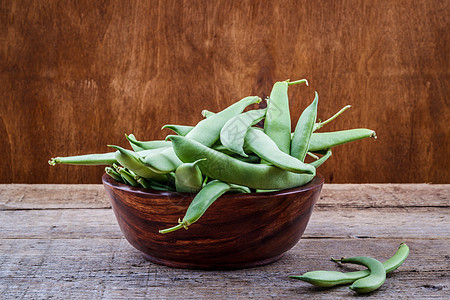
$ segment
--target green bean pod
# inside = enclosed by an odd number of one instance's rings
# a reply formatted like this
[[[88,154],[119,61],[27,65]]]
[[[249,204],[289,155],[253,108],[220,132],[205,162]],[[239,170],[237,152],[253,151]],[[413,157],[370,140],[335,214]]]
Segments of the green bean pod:
[[[249,128],[263,119],[266,113],[267,109],[259,109],[257,110],[251,110],[236,116],[227,121],[221,130],[220,135],[220,140],[223,146],[236,153],[245,157],[249,156],[244,152],[243,148],[245,137]]]
[[[135,152],[136,150],[136,152],[144,150],[143,148],[139,147],[139,146],[134,144],[133,141],[137,141],[136,136],[135,138],[134,134],[128,134],[130,135],[125,134],[126,139],[129,141],[130,145]]]
[[[148,189],[153,189],[151,185],[145,180],[145,178],[137,176],[136,175],[135,179],[137,182],[137,183],[141,185],[141,187]]]
[[[162,126],[162,129],[169,129],[173,131],[177,134],[182,136],[186,136],[194,127],[195,126],[178,125],[170,124]]]
[[[135,173],[141,177],[151,179],[159,182],[163,182],[167,181],[166,176],[159,174],[155,172],[150,168],[140,162],[140,155],[137,153],[123,148],[118,146],[110,145],[108,146],[117,150],[116,155],[116,160],[123,166],[127,168]]]
[[[290,154],[294,157],[298,159],[303,162],[305,158],[308,151],[308,148],[316,120],[317,114],[318,97],[318,93],[315,91],[315,97],[313,101],[302,113],[297,123],[291,142]]]
[[[123,167],[119,167],[115,170],[121,175],[123,181],[128,184],[134,187],[138,187],[140,186],[138,182],[134,179],[134,174],[133,174],[129,172],[124,168]]]
[[[363,265],[367,267],[369,273],[361,277],[361,275],[351,273],[357,273],[362,271],[345,273],[334,271],[314,271],[305,273],[301,276],[291,276],[289,277],[297,279],[322,287],[330,287],[332,286],[353,283],[350,288],[359,293],[368,293],[380,287],[384,282],[386,278],[386,271],[382,263],[373,258],[367,257],[354,257],[350,258],[343,258],[338,261],[345,263],[353,263]]]
[[[261,160],[260,157],[254,154],[250,154],[246,157],[240,156],[242,155],[234,154],[230,156],[238,160],[249,163],[258,164],[259,164]]]
[[[161,152],[157,153],[153,153],[143,157],[140,160],[142,163],[150,167],[153,171],[157,173],[164,174],[172,172],[176,170],[176,168],[182,164],[182,161],[178,158],[174,152],[172,147],[168,147],[170,148],[165,148],[165,150]]]
[[[187,229],[189,225],[190,225],[197,221],[206,211],[217,199],[231,188],[229,184],[222,182],[218,180],[213,180],[204,186],[198,193],[192,201],[188,208],[186,213],[182,221],[179,221],[179,224],[171,228],[166,229],[158,231],[161,233],[167,233],[183,228]]]
[[[111,165],[116,162],[115,152],[108,152],[110,153],[92,154],[74,156],[60,157],[52,158],[47,162],[53,166],[57,164],[85,165]]]
[[[232,193],[251,193],[251,191],[248,187],[234,184],[228,184],[230,185],[230,189],[229,192]]]
[[[153,181],[150,179],[146,179],[137,175],[133,178],[144,188],[153,190],[164,191],[173,191],[175,190],[168,185],[164,185],[157,182]]]
[[[172,142],[175,151],[182,161],[187,162],[193,162],[199,159],[206,158],[207,160],[199,162],[198,165],[203,174],[211,178],[215,178],[224,182],[237,184],[251,188],[268,190],[273,189],[284,189],[301,186],[309,182],[314,178],[315,174],[298,174],[283,170],[277,167],[263,164],[254,164],[243,162],[220,152],[216,151],[188,138],[174,135],[169,137]]]
[[[288,276],[291,278],[296,279],[321,287],[332,287],[338,285],[352,284],[356,280],[361,277],[356,277],[349,273],[355,273],[353,272],[346,273],[335,271],[315,270],[317,271],[313,271],[307,272],[300,276]],[[363,276],[365,277],[369,275],[370,271],[369,273]]]
[[[206,146],[210,146],[219,139],[221,130],[227,121],[233,117],[240,114],[246,107],[254,103],[258,103],[262,100],[256,96],[250,96],[244,98],[228,107],[220,112],[200,121],[186,136],[186,137],[194,140]]]
[[[225,123],[232,117],[241,113],[248,105],[260,102],[261,98],[254,96],[246,97],[235,103],[218,113],[210,117],[199,122],[186,136],[187,137],[209,147],[212,145],[219,139],[220,131]],[[156,155],[148,155],[141,160],[143,163],[149,166],[154,170],[156,170],[161,173],[168,173],[174,171],[182,163],[174,152],[172,147]]]
[[[366,266],[370,270],[370,275],[366,277],[356,280],[349,288],[359,293],[368,293],[373,291],[379,288],[384,282],[386,278],[386,271],[382,263],[374,258],[368,257],[353,257],[349,258],[342,258],[340,261],[343,263],[352,263]]]
[[[119,182],[123,182],[121,175],[113,168],[108,166],[106,168],[105,166],[105,171],[110,177]]]
[[[211,148],[215,150],[223,153],[234,157],[238,156],[244,159],[246,158],[246,157],[236,153],[228,149],[228,148],[221,144],[220,140],[218,141],[209,148]],[[245,146],[245,142],[243,148],[244,152],[248,155],[254,154],[249,148]]]
[[[320,270],[318,271],[314,271],[308,272],[300,276],[288,276],[291,278],[301,280],[312,284],[317,286],[324,287],[330,287],[338,285],[350,284],[354,282],[359,279],[366,277],[370,275],[370,270],[364,270],[352,272],[324,271]],[[398,268],[405,261],[409,254],[409,247],[405,243],[401,243],[396,253],[389,259],[382,263],[385,270],[387,274]],[[332,260],[337,262],[340,260],[336,260]]]
[[[286,153],[290,154],[291,136],[291,125],[288,95],[288,82],[284,81],[280,82],[276,82],[273,87],[269,99],[264,126],[264,131],[276,144],[280,150]]]
[[[133,150],[137,152],[145,150],[151,150],[161,148],[171,147],[171,142],[169,141],[158,140],[148,141],[139,141],[134,137],[135,136],[131,134],[129,135],[125,135],[130,144],[133,149]]]
[[[326,154],[324,155],[320,158],[308,164],[314,166],[316,168],[317,168],[321,165],[328,159],[330,158],[332,154],[331,149],[328,149]]]
[[[201,159],[191,163],[183,163],[176,169],[175,174],[175,184],[177,192],[196,193],[202,189],[203,181],[203,177],[201,172],[197,165],[201,161],[205,159]]]
[[[262,131],[254,128],[249,128],[245,140],[246,146],[253,152],[266,161],[284,170],[296,173],[300,173],[315,174],[315,167],[311,165],[305,163],[296,158],[285,153],[280,150],[272,139]]]
[[[60,157],[53,158],[47,162],[53,166],[57,164],[81,165],[111,165],[117,162],[115,157],[117,152],[107,152],[109,153],[91,154],[74,156]],[[148,155],[151,150],[142,150],[144,151],[139,151],[139,155]]]
[[[359,129],[354,129],[339,131],[332,132],[314,133],[311,135],[311,139],[309,145],[308,151],[315,152],[321,150],[325,150],[331,148],[335,146],[354,141],[365,138],[372,137],[376,137],[375,131],[369,129],[357,128]]]

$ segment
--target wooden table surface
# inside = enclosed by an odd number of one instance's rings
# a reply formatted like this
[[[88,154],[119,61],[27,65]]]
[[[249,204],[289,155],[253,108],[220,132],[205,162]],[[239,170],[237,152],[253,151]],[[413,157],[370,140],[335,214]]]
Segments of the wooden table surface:
[[[284,298],[293,299],[316,298],[347,298],[355,295],[346,285],[329,289],[316,288],[306,283],[288,278],[288,276],[318,269],[339,270],[338,266],[328,259],[332,257],[364,255],[384,260],[392,256],[402,240],[410,246],[410,256],[399,269],[389,274],[384,285],[370,296],[374,298],[392,299],[403,298],[449,298],[450,243],[449,213],[450,185],[392,184],[325,185],[303,238],[279,261],[267,266],[233,271],[208,271],[177,269],[156,265],[147,261],[123,238],[109,204],[106,193],[101,185],[39,185],[0,184],[0,299],[21,298],[44,299],[51,298],[104,299],[119,298],[211,298],[215,299],[258,298]]]

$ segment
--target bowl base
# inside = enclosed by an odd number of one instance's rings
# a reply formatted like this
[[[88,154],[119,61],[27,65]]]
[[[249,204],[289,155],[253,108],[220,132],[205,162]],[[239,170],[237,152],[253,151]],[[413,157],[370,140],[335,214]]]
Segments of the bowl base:
[[[214,264],[205,264],[197,263],[181,262],[163,259],[155,257],[142,253],[143,257],[147,260],[154,263],[170,267],[188,269],[214,270],[231,270],[249,268],[261,266],[269,264],[277,261],[283,257],[284,253],[277,256],[262,260],[247,262],[232,263]]]

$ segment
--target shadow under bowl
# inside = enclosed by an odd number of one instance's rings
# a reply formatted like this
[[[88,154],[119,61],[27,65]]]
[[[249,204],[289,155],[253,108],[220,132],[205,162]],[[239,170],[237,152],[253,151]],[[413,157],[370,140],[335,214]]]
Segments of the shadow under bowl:
[[[215,201],[200,219],[186,230],[182,229],[168,234],[161,234],[157,231],[177,225],[178,219],[183,217],[195,194],[151,190],[132,187],[115,181],[105,173],[102,178],[103,184],[110,197],[112,207],[121,230],[128,242],[142,253],[146,259],[155,263],[178,268],[205,269],[239,269],[264,265],[278,260],[299,241],[307,225],[324,182],[323,176],[319,174],[308,184],[298,187],[274,192],[243,194],[225,194]]]

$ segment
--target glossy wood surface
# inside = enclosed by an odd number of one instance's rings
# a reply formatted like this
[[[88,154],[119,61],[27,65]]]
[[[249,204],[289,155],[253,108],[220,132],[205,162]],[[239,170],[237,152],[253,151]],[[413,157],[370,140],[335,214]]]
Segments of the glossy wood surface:
[[[169,123],[195,125],[201,118],[202,109],[218,111],[247,95],[267,96],[276,80],[308,78],[311,87],[295,86],[290,91],[293,127],[301,112],[313,99],[315,89],[319,94],[319,118],[325,119],[349,103],[353,108],[323,130],[337,130],[365,126],[377,131],[378,138],[336,148],[331,159],[320,168],[328,183],[450,182],[450,150],[449,59],[449,20],[450,2],[446,0],[389,0],[371,1],[349,0],[323,1],[235,1],[221,0],[187,1],[170,0],[158,1],[35,1],[1,0],[0,5],[0,141],[1,164],[0,183],[100,183],[103,167],[47,166],[50,157],[110,151],[106,144],[127,145],[123,133],[134,133],[139,139],[163,139],[168,132],[159,129]]]
[[[180,230],[166,234],[161,234],[157,231],[176,225],[178,219],[183,217],[194,195],[180,193],[151,191],[132,187],[119,183],[104,175],[102,179],[111,200],[111,204],[122,232],[131,245],[144,253],[144,257],[154,262],[174,267],[208,269],[231,269],[251,267],[266,264],[277,260],[298,242],[306,227],[321,190],[324,180],[323,176],[319,175],[305,186],[277,192],[248,194],[227,194],[220,197],[197,222],[191,225],[188,230]]]

